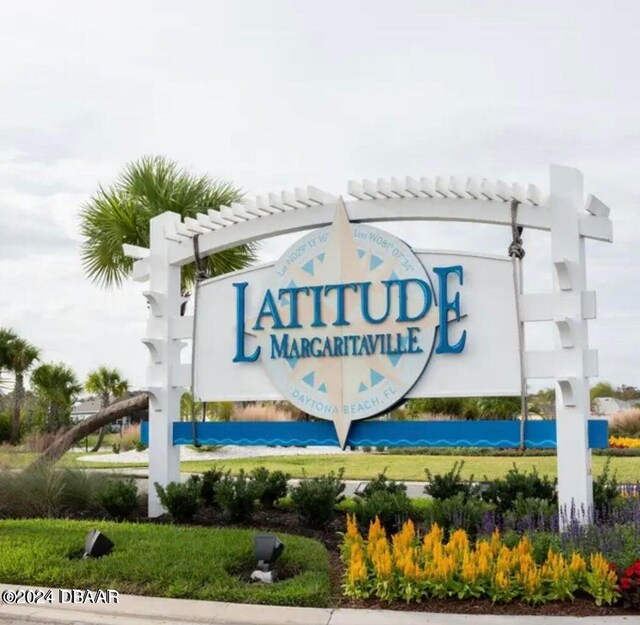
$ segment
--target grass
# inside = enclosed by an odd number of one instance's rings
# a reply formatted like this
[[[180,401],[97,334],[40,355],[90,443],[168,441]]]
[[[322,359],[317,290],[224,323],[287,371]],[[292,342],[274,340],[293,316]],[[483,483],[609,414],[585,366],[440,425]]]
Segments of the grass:
[[[464,459],[463,475],[467,478],[474,474],[476,479],[483,479],[485,475],[490,479],[503,476],[515,463],[520,469],[529,471],[536,467],[541,474],[556,476],[556,456],[465,456],[358,453],[347,455],[291,456],[279,456],[217,461],[186,461],[181,463],[181,471],[186,472],[203,472],[215,466],[223,466],[237,473],[241,469],[250,470],[258,466],[264,466],[271,470],[281,470],[295,477],[312,477],[345,467],[345,479],[368,479],[385,470],[390,479],[416,481],[424,481],[424,469],[429,468],[433,474],[446,472],[456,460]],[[640,477],[640,456],[630,457],[611,457],[611,470],[616,471],[619,481],[636,482]],[[76,452],[68,452],[61,461],[61,466],[80,468],[145,468],[147,463],[135,463],[117,464],[100,462],[98,453],[94,462],[78,462],[77,458],[83,454]],[[26,452],[0,451],[0,468],[25,468],[35,457],[36,453]],[[594,475],[598,475],[602,470],[607,458],[603,456],[593,456]]]
[[[556,476],[556,456],[538,457],[426,456],[393,454],[352,454],[342,455],[267,457],[247,459],[235,459],[223,461],[193,461],[181,463],[181,470],[187,472],[203,472],[214,466],[221,466],[236,472],[242,469],[246,471],[262,465],[270,470],[281,470],[290,474],[294,477],[311,477],[344,467],[346,479],[368,479],[385,470],[388,478],[398,480],[421,481],[425,479],[424,469],[429,468],[432,473],[442,473],[448,471],[456,460],[464,459],[465,463],[462,473],[466,479],[473,475],[479,480],[486,478],[492,479],[504,476],[514,463],[522,470],[531,471],[535,466],[541,474]],[[612,471],[616,471],[619,480],[623,481],[636,482],[640,477],[640,457],[612,457],[610,467]],[[594,475],[600,474],[607,458],[598,456],[593,458]]]
[[[318,541],[297,536],[279,535],[287,547],[279,562],[279,569],[299,572],[295,576],[270,585],[254,585],[243,579],[253,566],[252,538],[255,532],[250,530],[184,527],[164,525],[56,520],[0,520],[0,582],[6,583],[73,588],[111,588],[123,593],[169,597],[280,605],[327,606],[330,598],[329,562],[327,551]],[[98,559],[80,559],[86,533],[96,527],[117,545],[111,555]]]

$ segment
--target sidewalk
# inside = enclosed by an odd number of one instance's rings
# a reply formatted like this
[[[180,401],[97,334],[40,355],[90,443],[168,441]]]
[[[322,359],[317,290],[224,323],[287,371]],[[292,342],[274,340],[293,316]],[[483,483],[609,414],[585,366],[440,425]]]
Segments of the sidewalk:
[[[510,616],[438,614],[414,612],[398,612],[382,610],[326,609],[255,605],[120,595],[118,604],[108,605],[71,605],[56,603],[31,605],[0,605],[0,624],[43,623],[85,625],[196,625],[207,623],[214,625],[515,625],[640,625],[640,616],[608,617],[604,616],[580,617]],[[0,593],[4,590],[31,587],[0,584]],[[59,593],[55,588],[54,597]]]

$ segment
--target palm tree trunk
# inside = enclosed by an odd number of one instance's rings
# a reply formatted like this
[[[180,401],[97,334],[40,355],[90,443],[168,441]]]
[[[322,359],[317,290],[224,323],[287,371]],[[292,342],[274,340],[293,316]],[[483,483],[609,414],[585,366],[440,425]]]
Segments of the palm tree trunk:
[[[16,372],[15,377],[14,398],[12,420],[12,428],[10,442],[13,445],[18,444],[20,437],[20,417],[22,406],[24,402],[24,378],[22,372]]]
[[[148,395],[141,394],[114,402],[91,417],[85,419],[68,430],[54,440],[52,444],[29,465],[28,470],[57,462],[70,448],[74,443],[101,428],[123,417],[148,407]]]
[[[105,425],[99,431],[97,440],[95,445],[90,451],[90,453],[94,453],[99,451],[103,443],[104,438],[107,430]],[[101,410],[104,410],[109,404],[109,397],[108,393],[102,395]]]
[[[98,452],[100,449],[103,443],[104,438],[106,433],[106,425],[99,429],[98,436],[96,443],[90,451],[90,453]]]

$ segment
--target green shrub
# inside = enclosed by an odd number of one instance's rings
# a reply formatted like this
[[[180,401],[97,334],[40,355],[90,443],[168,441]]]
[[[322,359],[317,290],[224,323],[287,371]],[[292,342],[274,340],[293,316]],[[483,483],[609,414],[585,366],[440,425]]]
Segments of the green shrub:
[[[112,453],[117,454],[119,454],[121,450],[121,445],[118,443],[112,443]]]
[[[0,412],[0,444],[10,441],[12,426],[12,421],[10,413]]]
[[[165,489],[159,484],[155,482],[155,486],[160,502],[170,515],[172,520],[178,523],[185,523],[191,521],[201,506],[200,489],[201,487],[199,479],[191,479],[198,476],[192,476],[187,483],[170,482]]]
[[[458,529],[463,529],[473,536],[477,535],[481,530],[485,513],[491,513],[495,507],[477,498],[469,497],[463,492],[459,492],[454,496],[447,499],[434,499],[431,506],[425,510],[425,524],[429,528],[434,522],[447,531]]]
[[[447,473],[433,475],[429,469],[425,469],[426,478],[428,483],[424,488],[424,492],[435,499],[443,500],[450,499],[459,495],[463,495],[464,499],[476,496],[479,492],[479,487],[473,484],[473,475],[468,481],[461,478],[461,472],[464,465],[464,460],[454,462],[452,467]]]
[[[298,486],[292,489],[290,494],[293,507],[302,520],[312,526],[321,527],[330,522],[333,518],[335,506],[344,499],[343,493],[345,489],[345,483],[343,482],[344,468],[341,468],[336,475],[334,472],[321,476],[301,481]]]
[[[251,472],[251,476],[255,482],[258,493],[258,497],[264,508],[272,509],[276,501],[286,496],[288,491],[288,482],[290,475],[278,470],[274,471],[270,471],[264,467],[257,467]]]
[[[611,473],[610,466],[610,458],[607,458],[602,471],[593,481],[593,502],[596,513],[601,515],[606,514],[614,509],[617,501],[621,498],[620,493],[618,480],[615,472]]]
[[[504,477],[488,481],[488,486],[482,495],[484,500],[494,504],[499,514],[504,514],[513,509],[517,499],[541,499],[555,505],[557,501],[557,479],[550,479],[547,475],[541,476],[535,468],[529,473],[519,471],[516,465],[511,468]]]
[[[257,484],[251,477],[241,470],[235,478],[228,474],[224,475],[218,482],[215,487],[215,499],[223,514],[227,520],[235,522],[247,521],[251,516],[255,508],[255,502],[259,495]]]
[[[141,452],[147,449],[147,445],[144,444],[140,441],[135,441],[134,443],[134,447],[136,451]]]
[[[391,494],[406,493],[406,485],[401,482],[397,482],[386,478],[385,471],[372,478],[357,496],[367,498],[371,496],[372,494],[382,492]]]
[[[205,472],[201,476],[201,496],[205,504],[209,506],[216,506],[215,493],[216,486],[225,474],[223,470],[215,466],[213,468]]]
[[[521,526],[528,527],[536,527],[542,529],[549,529],[557,518],[558,510],[555,504],[545,499],[535,498],[525,498],[519,495],[516,499],[512,509],[504,513],[504,527],[511,529],[520,529]]]
[[[355,503],[355,515],[360,526],[367,529],[377,516],[380,522],[388,533],[394,533],[400,529],[404,523],[412,516],[413,510],[412,502],[405,492],[391,492],[382,490],[372,491],[368,497],[358,498]]]
[[[122,520],[130,518],[133,514],[137,506],[137,487],[134,478],[126,478],[122,479],[116,478],[114,479],[109,479],[103,487],[97,492],[97,499],[99,503],[105,510],[108,514],[118,520]]]

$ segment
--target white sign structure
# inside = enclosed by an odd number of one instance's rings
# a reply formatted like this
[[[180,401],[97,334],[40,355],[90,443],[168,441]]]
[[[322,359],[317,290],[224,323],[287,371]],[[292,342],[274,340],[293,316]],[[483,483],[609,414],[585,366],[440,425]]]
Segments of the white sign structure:
[[[183,220],[167,212],[151,220],[150,250],[125,245],[125,253],[134,258],[134,280],[149,280],[150,314],[145,342],[152,356],[147,375],[150,398],[150,482],[164,485],[179,478],[179,448],[173,445],[172,423],[179,419],[180,396],[191,386],[191,364],[181,362],[180,353],[193,334],[193,318],[180,315],[180,267],[194,260],[193,236],[197,236],[202,257],[245,243],[289,232],[311,230],[277,262],[209,280],[199,287],[194,393],[204,401],[288,399],[310,413],[333,421],[342,445],[352,422],[386,410],[405,397],[518,395],[520,390],[518,335],[510,259],[443,251],[416,251],[369,223],[410,220],[466,221],[511,226],[511,201],[518,201],[517,225],[550,232],[554,289],[548,293],[520,294],[519,302],[521,322],[554,322],[557,337],[555,350],[524,352],[525,379],[554,379],[556,386],[559,504],[592,507],[591,453],[588,446],[589,378],[597,374],[596,352],[588,348],[587,320],[595,318],[595,293],[586,289],[584,239],[613,240],[608,207],[591,195],[584,201],[582,175],[574,169],[552,165],[548,194],[532,186],[451,177],[349,182],[350,202],[312,187],[256,198]],[[163,513],[153,488],[149,489],[149,515]]]

